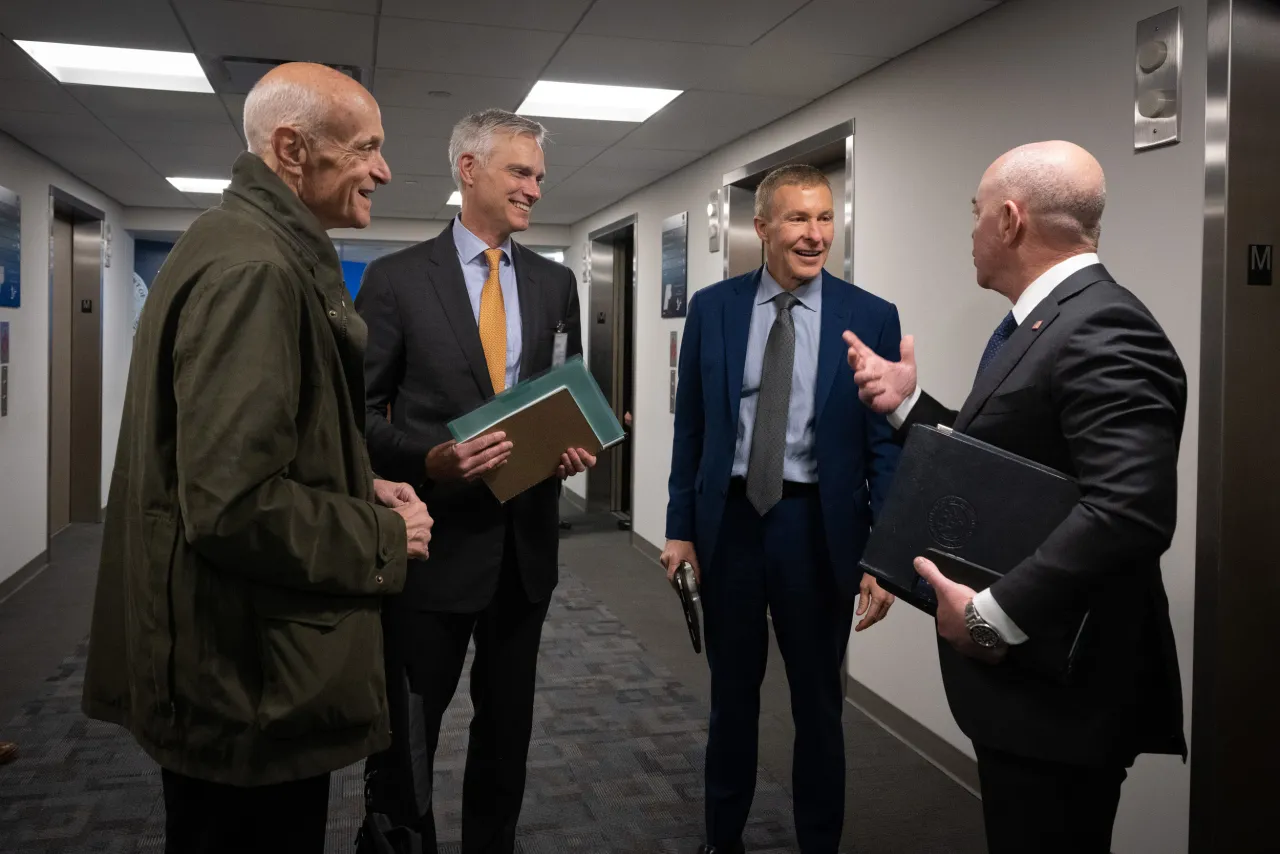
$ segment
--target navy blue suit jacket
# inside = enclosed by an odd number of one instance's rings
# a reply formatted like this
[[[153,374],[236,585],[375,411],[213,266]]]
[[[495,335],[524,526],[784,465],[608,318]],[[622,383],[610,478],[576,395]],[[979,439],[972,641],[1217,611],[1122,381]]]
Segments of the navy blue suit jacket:
[[[858,566],[874,517],[886,497],[900,452],[885,417],[873,413],[860,403],[841,333],[848,329],[887,359],[898,360],[901,332],[896,306],[824,271],[815,406],[815,448],[826,539],[835,576],[845,594],[856,594],[861,576]],[[666,531],[667,539],[693,541],[701,567],[708,569],[713,559],[733,466],[750,320],[761,275],[761,269],[699,290],[689,303],[680,357]]]

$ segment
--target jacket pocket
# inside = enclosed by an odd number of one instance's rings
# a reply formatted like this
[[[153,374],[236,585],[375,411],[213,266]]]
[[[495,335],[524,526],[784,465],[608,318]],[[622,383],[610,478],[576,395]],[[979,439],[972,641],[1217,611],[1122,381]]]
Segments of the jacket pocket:
[[[258,726],[267,737],[287,739],[370,725],[384,713],[385,695],[379,613],[376,601],[323,597],[285,591],[260,591],[253,597],[261,648],[262,694],[257,713]]]

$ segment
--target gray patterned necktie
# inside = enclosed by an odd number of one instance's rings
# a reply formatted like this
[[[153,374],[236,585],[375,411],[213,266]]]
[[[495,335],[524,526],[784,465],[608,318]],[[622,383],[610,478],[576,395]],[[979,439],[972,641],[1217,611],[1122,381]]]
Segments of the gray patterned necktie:
[[[762,517],[783,497],[783,469],[790,404],[795,343],[794,321],[791,310],[800,301],[793,293],[784,292],[775,297],[777,316],[770,330],[765,347],[746,481],[746,495],[751,504]]]

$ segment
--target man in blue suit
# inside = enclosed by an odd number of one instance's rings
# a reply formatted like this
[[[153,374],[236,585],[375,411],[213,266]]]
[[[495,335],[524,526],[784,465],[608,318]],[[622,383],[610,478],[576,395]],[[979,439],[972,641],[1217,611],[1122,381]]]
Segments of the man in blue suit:
[[[857,602],[858,631],[882,619],[894,599],[857,568],[874,515],[886,496],[899,454],[886,418],[865,408],[847,365],[842,333],[851,329],[886,358],[897,358],[901,331],[895,306],[823,271],[834,234],[833,200],[827,177],[811,166],[787,166],[768,174],[755,193],[755,228],[765,247],[766,264],[754,272],[702,289],[690,300],[682,345],[663,563],[670,577],[682,560],[693,564],[701,588],[713,692],[705,774],[707,841],[701,854],[738,854],[754,791],[757,762],[759,690],[766,666],[770,617],[788,676],[796,734],[792,785],[797,836],[803,854],[835,854],[842,832],[845,773],[841,716],[843,705],[841,667]]]

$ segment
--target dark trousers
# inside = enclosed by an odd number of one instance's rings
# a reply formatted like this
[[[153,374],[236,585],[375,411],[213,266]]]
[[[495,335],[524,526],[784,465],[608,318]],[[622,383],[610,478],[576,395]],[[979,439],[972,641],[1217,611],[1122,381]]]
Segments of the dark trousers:
[[[320,854],[324,852],[330,781],[329,774],[292,782],[258,787],[239,787],[199,780],[162,769],[162,782],[166,816],[166,854],[225,854],[229,852],[272,854],[285,851]]]
[[[1127,773],[1125,767],[1085,767],[1025,758],[976,745],[989,854],[1108,854],[1122,785]]]
[[[424,852],[436,852],[437,846],[431,799],[435,753],[438,745],[441,721],[456,691],[470,640],[474,637],[475,653],[470,676],[470,690],[473,707],[463,785],[462,820],[462,851],[466,854],[510,854],[514,851],[516,827],[524,792],[527,758],[532,726],[536,665],[542,629],[550,601],[529,602],[514,559],[510,540],[495,597],[484,610],[474,613],[426,612],[393,607],[387,617],[388,679],[407,678],[408,715],[396,708],[398,692],[389,687],[394,745],[389,752],[369,760],[380,771],[398,777],[402,810],[406,792],[413,792],[409,817],[400,812],[400,820],[415,825],[424,836]]]
[[[760,691],[768,654],[768,617],[771,621],[787,672],[795,731],[793,770],[794,813],[798,840],[803,854],[830,854],[837,851],[843,825],[845,768],[841,719],[843,707],[841,668],[855,604],[839,593],[830,564],[816,488],[783,499],[762,519],[735,487],[729,494],[714,563],[703,571],[702,592],[708,660],[711,672],[711,717],[706,759],[706,817],[708,842],[722,852],[738,852],[754,793],[757,767]]]

